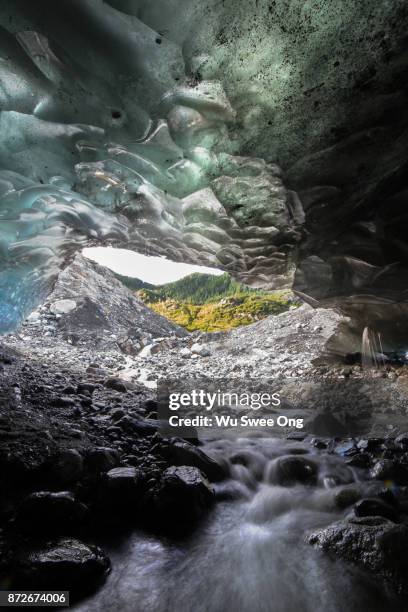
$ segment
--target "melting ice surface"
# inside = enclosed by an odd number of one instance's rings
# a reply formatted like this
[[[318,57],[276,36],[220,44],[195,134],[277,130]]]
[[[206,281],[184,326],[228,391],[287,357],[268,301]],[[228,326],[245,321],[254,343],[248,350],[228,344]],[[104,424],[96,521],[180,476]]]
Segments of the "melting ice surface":
[[[120,609],[124,612],[222,612],[232,610],[239,612],[321,612],[360,612],[367,609],[371,612],[402,611],[395,602],[388,601],[376,583],[351,566],[339,561],[334,561],[312,548],[304,539],[308,532],[327,525],[345,515],[335,507],[334,496],[341,486],[358,478],[339,456],[315,453],[307,456],[318,464],[319,472],[317,487],[300,486],[282,487],[270,482],[275,458],[295,452],[307,452],[307,446],[285,440],[248,438],[213,441],[206,444],[206,453],[229,458],[231,479],[216,486],[220,500],[228,495],[230,501],[219,501],[211,515],[190,539],[177,544],[137,532],[108,550],[114,567],[106,583],[96,595],[73,608],[79,612],[94,612],[104,609]],[[356,486],[370,486],[363,482]]]
[[[67,258],[90,239],[124,238],[126,231],[126,226],[115,219],[115,217],[95,207],[87,200],[64,186],[57,176],[48,186],[39,185],[13,172],[0,171],[0,330],[5,331],[13,329],[32,309],[46,297],[59,270]]]

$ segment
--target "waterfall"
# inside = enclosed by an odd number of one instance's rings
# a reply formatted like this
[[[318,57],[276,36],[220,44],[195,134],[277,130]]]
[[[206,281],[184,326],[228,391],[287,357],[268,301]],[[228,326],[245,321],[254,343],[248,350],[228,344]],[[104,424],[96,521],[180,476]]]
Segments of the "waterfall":
[[[362,338],[362,364],[363,368],[378,368],[385,365],[385,361],[382,346],[380,333],[374,331],[370,327],[366,326],[363,331]]]

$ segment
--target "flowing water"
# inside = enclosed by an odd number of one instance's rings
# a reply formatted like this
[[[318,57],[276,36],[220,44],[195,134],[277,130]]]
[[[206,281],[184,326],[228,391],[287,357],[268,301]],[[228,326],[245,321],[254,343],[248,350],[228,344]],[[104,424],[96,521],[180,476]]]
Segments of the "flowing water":
[[[124,612],[221,612],[225,611],[248,612],[348,612],[402,610],[397,603],[388,601],[377,581],[372,580],[356,568],[339,561],[332,560],[306,543],[305,538],[308,532],[331,523],[348,513],[335,508],[334,495],[341,487],[354,482],[357,487],[368,488],[372,485],[360,481],[359,473],[346,466],[341,456],[311,449],[309,445],[275,438],[247,438],[209,441],[204,449],[210,454],[226,456],[230,464],[231,478],[216,486],[219,501],[208,517],[190,538],[178,543],[137,532],[119,544],[102,542],[112,560],[112,572],[104,586],[93,596],[75,607],[78,612],[117,610]],[[318,486],[279,486],[273,483],[276,458],[284,455],[306,453],[318,464]]]

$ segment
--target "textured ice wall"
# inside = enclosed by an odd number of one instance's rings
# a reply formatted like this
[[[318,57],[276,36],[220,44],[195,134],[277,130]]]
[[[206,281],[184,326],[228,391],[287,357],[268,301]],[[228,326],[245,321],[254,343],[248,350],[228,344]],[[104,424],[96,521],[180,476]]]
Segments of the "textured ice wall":
[[[58,268],[84,243],[103,241],[177,259],[225,267],[242,281],[270,288],[294,281],[296,288],[319,301],[340,304],[351,312],[369,310],[371,319],[384,317],[384,306],[406,301],[407,261],[407,114],[406,3],[401,0],[374,1],[226,0],[58,0],[3,0],[0,9],[0,160],[2,195],[0,200],[1,286],[0,327],[13,327],[48,290]]]

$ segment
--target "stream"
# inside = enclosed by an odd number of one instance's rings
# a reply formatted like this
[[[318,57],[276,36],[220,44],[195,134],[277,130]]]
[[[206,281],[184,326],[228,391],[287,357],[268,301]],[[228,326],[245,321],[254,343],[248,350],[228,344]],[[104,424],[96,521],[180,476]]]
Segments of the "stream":
[[[362,481],[358,472],[348,467],[341,456],[314,449],[307,443],[271,438],[249,438],[209,440],[203,448],[209,455],[226,457],[230,463],[231,479],[215,485],[218,499],[214,509],[191,537],[178,543],[136,531],[120,542],[102,542],[112,561],[112,573],[98,592],[74,607],[77,612],[99,612],[103,610],[119,610],[127,612],[220,612],[232,610],[239,612],[343,612],[401,610],[396,602],[387,600],[381,585],[370,579],[357,568],[339,561],[334,561],[305,542],[307,532],[323,527],[348,514],[351,509],[337,510],[334,500],[335,492],[353,482],[367,492],[372,484]],[[276,459],[284,455],[306,455],[318,465],[317,486],[282,486],[273,484]]]

